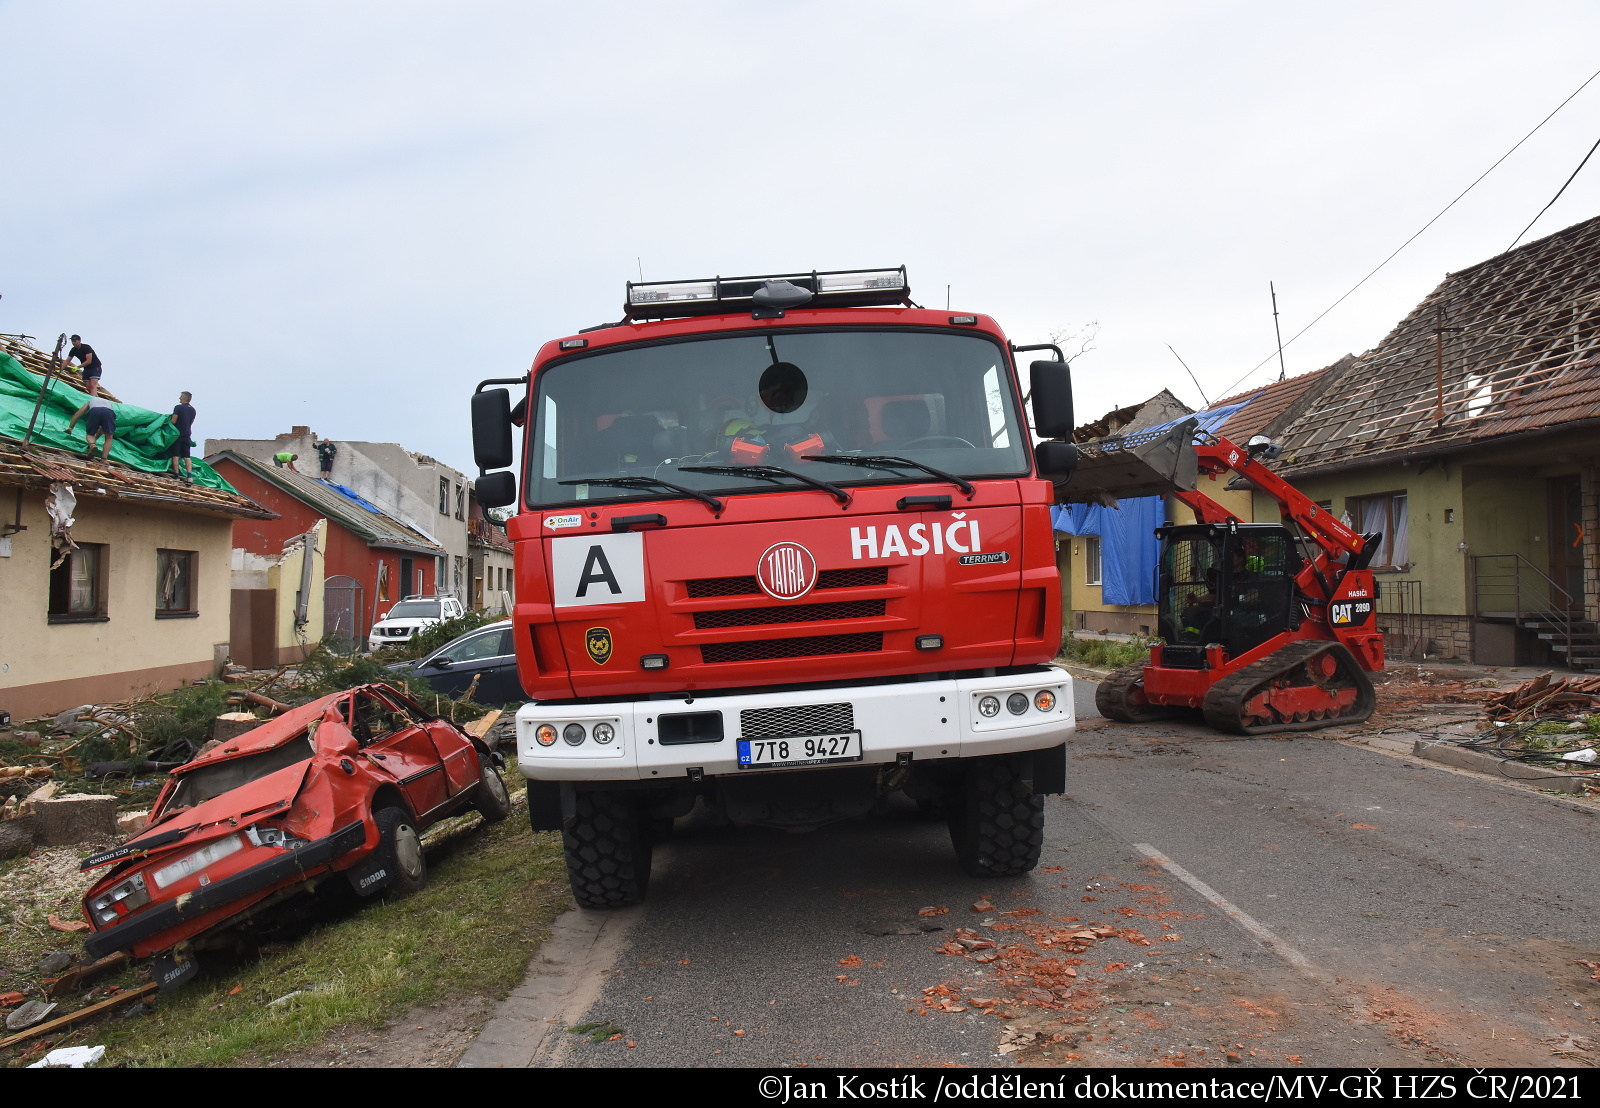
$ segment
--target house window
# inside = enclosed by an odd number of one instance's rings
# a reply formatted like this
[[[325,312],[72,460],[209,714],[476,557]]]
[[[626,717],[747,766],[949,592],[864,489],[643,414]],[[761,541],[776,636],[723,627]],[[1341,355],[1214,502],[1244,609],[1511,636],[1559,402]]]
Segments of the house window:
[[[1091,536],[1085,536],[1084,541],[1086,585],[1100,585],[1102,580],[1101,541],[1099,537]]]
[[[107,618],[106,591],[107,546],[85,543],[68,553],[57,566],[50,571],[48,606],[49,621],[53,623],[103,620]]]
[[[1378,532],[1381,536],[1377,552],[1369,564],[1375,569],[1405,569],[1409,563],[1407,495],[1402,492],[1347,499],[1346,506],[1351,517],[1353,530],[1363,534]]]
[[[194,571],[196,552],[189,551],[157,549],[156,618],[192,616],[196,615]]]
[[[438,509],[440,514],[449,515],[449,499],[450,483],[449,479],[441,476],[439,486],[439,494]]]
[[[388,601],[392,599],[390,588],[390,572],[388,564],[381,559],[378,564],[377,583],[378,600],[383,601]]]
[[[455,489],[455,495],[456,505],[455,518],[461,520],[465,520],[465,509],[464,490],[462,484],[456,484]]]

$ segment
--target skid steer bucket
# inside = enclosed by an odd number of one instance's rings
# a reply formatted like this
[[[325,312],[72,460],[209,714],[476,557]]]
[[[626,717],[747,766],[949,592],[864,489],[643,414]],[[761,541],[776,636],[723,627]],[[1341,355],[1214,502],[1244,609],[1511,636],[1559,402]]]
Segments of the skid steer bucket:
[[[1198,423],[1190,419],[1165,430],[1149,431],[1078,445],[1080,453],[1077,467],[1069,483],[1057,489],[1057,501],[1061,503],[1106,503],[1108,497],[1117,499],[1164,494],[1178,490],[1195,490],[1197,486],[1197,456],[1191,446]]]

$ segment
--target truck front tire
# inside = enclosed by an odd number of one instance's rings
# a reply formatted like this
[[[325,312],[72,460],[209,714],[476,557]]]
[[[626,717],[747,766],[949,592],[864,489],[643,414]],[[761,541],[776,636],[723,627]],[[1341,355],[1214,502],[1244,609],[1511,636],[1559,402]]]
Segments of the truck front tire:
[[[644,820],[633,797],[622,791],[578,791],[575,796],[575,815],[564,822],[562,834],[570,883],[578,906],[589,909],[621,908],[642,902],[646,894],[651,864],[651,846]]]
[[[1017,876],[1037,867],[1043,843],[1043,796],[1034,793],[1025,756],[1005,756],[979,760],[968,768],[949,802],[949,827],[958,862],[967,874],[981,878]]]

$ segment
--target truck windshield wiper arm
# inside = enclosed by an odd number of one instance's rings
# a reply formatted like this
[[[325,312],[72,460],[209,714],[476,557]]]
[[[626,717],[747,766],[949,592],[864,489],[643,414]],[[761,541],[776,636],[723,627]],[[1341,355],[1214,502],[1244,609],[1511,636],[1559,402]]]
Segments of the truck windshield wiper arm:
[[[785,468],[765,465],[749,466],[679,466],[679,471],[708,473],[751,478],[778,483],[780,478],[789,478],[828,493],[843,506],[848,506],[853,499],[851,494],[837,486]]]
[[[899,468],[913,468],[954,484],[970,499],[975,493],[975,486],[960,477],[920,462],[894,456],[878,455],[807,455],[803,460],[878,469]]]
[[[720,516],[724,508],[724,502],[702,491],[692,489],[667,481],[649,477],[637,476],[561,479],[557,484],[566,485],[574,485],[583,484],[638,489],[663,488],[700,501],[710,507],[716,515]]]

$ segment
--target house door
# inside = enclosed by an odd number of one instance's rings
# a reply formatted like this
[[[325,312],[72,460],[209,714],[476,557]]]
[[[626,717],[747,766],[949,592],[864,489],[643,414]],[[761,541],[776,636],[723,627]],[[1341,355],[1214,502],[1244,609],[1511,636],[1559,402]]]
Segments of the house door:
[[[414,575],[414,562],[412,558],[402,557],[400,564],[400,595],[402,599],[408,596],[414,595],[419,591],[415,588]]]
[[[1583,582],[1580,478],[1576,475],[1551,478],[1548,483],[1548,504],[1549,576],[1567,593],[1552,596],[1552,606],[1559,608],[1582,608],[1584,592]]]

